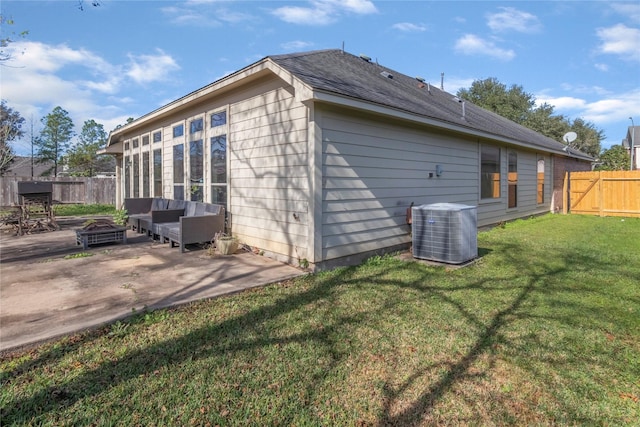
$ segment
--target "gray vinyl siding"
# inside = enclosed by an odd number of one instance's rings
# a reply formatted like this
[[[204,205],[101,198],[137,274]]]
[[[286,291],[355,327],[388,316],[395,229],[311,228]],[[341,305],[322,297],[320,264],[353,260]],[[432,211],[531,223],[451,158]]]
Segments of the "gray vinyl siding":
[[[406,209],[412,202],[416,205],[446,201],[476,205],[478,197],[478,176],[477,144],[442,134],[431,132],[383,121],[372,121],[363,116],[349,114],[345,112],[330,112],[325,109],[322,113],[323,190],[322,217],[322,258],[327,260],[409,243],[409,227],[406,223]],[[441,177],[435,177],[436,165],[441,165],[444,171]],[[429,172],[435,175],[429,179]]]
[[[264,249],[279,258],[290,260],[306,258],[309,242],[307,237],[308,215],[308,200],[307,107],[296,101],[291,89],[279,88],[230,105],[229,119],[230,209],[233,234],[246,244]]]

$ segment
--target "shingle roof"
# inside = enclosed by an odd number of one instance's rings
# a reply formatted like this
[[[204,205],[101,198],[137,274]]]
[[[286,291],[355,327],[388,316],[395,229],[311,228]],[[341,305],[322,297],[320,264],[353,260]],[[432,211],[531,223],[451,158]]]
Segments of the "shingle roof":
[[[480,131],[528,145],[538,146],[542,149],[558,152],[563,149],[565,145],[543,135],[466,101],[464,118],[462,114],[462,106],[453,95],[413,78],[373,62],[339,50],[317,51],[271,56],[269,58],[309,86],[316,90],[369,102],[429,118],[461,128]],[[579,153],[576,157],[591,159],[587,154]]]

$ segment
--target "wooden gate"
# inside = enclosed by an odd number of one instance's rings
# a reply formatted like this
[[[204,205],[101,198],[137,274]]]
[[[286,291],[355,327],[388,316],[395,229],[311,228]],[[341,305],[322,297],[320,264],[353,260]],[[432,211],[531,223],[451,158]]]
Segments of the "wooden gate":
[[[568,213],[607,216],[640,217],[640,171],[609,171],[571,172],[565,174],[563,208],[563,213]]]

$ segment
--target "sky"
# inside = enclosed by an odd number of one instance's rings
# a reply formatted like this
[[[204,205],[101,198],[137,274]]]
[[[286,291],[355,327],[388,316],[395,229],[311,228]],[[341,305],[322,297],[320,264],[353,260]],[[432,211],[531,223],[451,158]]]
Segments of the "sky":
[[[1,0],[0,9],[3,17],[14,23],[2,25],[2,37],[14,40],[4,51],[12,56],[0,66],[0,97],[24,118],[27,136],[13,144],[18,155],[30,154],[30,128],[37,135],[42,127],[41,119],[58,105],[69,112],[78,134],[84,122],[92,119],[102,124],[107,132],[131,117],[137,118],[269,55],[324,49],[343,49],[356,55],[363,54],[396,71],[411,76],[419,76],[455,95],[459,88],[469,88],[474,81],[493,77],[508,87],[518,84],[539,103],[554,105],[554,112],[572,120],[582,118],[604,132],[603,149],[620,144],[632,122],[640,126],[640,1],[371,1],[367,0],[229,1],[212,0],[164,1],[101,0],[98,8],[85,0],[81,11],[78,1]]]

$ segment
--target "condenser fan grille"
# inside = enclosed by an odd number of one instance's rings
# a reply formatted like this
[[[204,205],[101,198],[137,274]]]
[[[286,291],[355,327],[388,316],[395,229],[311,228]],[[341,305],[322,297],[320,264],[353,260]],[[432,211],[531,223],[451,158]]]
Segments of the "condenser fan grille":
[[[477,257],[477,208],[473,206],[447,203],[433,204],[412,207],[412,230],[413,256],[416,258],[456,264],[463,263]]]

